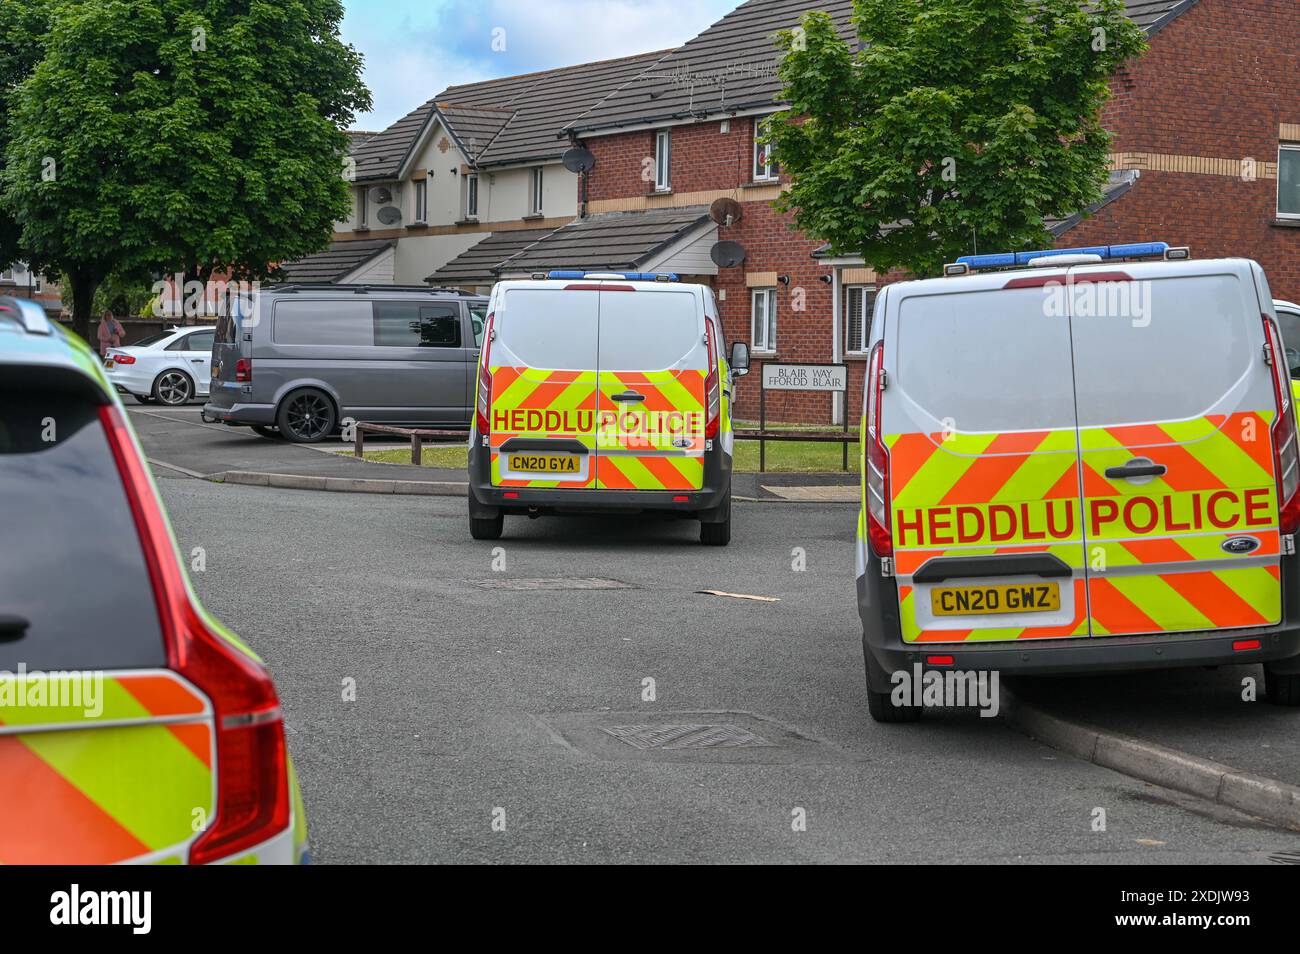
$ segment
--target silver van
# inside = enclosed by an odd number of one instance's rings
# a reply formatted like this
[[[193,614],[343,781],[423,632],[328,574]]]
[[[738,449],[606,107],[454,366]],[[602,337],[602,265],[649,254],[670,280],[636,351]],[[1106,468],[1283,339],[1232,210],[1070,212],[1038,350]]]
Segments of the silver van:
[[[203,407],[203,419],[248,426],[267,436],[277,432],[290,441],[308,443],[324,440],[347,418],[373,423],[454,427],[469,426],[475,370],[485,322],[487,299],[451,289],[416,286],[362,286],[286,284],[261,289],[250,306],[219,319],[212,354],[210,401]]]

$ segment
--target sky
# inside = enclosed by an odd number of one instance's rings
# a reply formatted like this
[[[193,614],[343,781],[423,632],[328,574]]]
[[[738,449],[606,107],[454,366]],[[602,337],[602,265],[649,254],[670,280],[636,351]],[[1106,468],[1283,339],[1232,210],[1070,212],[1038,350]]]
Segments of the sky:
[[[372,92],[373,110],[357,117],[354,129],[382,130],[448,86],[674,47],[696,35],[738,5],[742,0],[344,0],[345,12],[341,36],[365,56],[364,80]]]

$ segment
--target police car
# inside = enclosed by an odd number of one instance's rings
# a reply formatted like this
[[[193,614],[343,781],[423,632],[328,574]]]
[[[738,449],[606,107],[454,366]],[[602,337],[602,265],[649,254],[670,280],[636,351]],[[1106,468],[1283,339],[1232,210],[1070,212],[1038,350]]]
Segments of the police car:
[[[921,707],[892,704],[890,675],[901,670],[950,670],[1037,674],[1101,672],[1198,665],[1264,663],[1266,696],[1277,704],[1300,705],[1300,565],[1294,552],[1300,509],[1296,415],[1275,307],[1262,268],[1248,259],[1192,260],[1187,250],[1152,243],[966,257],[946,267],[942,278],[889,285],[875,299],[864,404],[862,505],[857,531],[857,587],[871,715],[879,721],[911,721]]]
[[[716,303],[708,287],[678,282],[675,275],[628,272],[553,271],[527,280],[502,280],[493,289],[477,373],[476,412],[471,427],[468,470],[470,531],[474,539],[498,539],[506,516],[564,512],[656,512],[700,520],[703,543],[724,546],[730,539],[733,436],[729,403],[736,378],[748,371],[748,346],[737,341],[728,360]]]
[[[307,859],[306,828],[301,796],[286,745],[282,712],[271,676],[249,649],[203,610],[189,584],[158,495],[121,403],[86,345],[47,320],[39,305],[0,297],[0,497],[5,513],[5,543],[0,548],[0,841],[0,864],[199,863],[291,863]]]

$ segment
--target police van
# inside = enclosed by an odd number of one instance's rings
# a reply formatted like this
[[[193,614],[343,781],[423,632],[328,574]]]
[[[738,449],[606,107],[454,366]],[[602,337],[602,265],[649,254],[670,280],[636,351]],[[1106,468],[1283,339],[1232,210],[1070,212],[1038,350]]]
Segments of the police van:
[[[1248,259],[1191,260],[1188,250],[1148,243],[967,257],[945,267],[944,277],[885,286],[875,300],[864,401],[862,483],[856,570],[870,713],[880,722],[912,721],[922,709],[890,699],[894,672],[924,670],[1048,674],[1120,671],[1198,665],[1264,663],[1266,696],[1277,704],[1300,705],[1300,569],[1294,549],[1300,509],[1296,414],[1274,303],[1262,268]]]
[[[535,515],[566,512],[657,512],[700,520],[702,543],[723,546],[730,540],[733,436],[729,403],[736,379],[748,371],[748,346],[737,341],[728,360],[716,302],[707,286],[679,282],[676,275],[629,272],[550,271],[530,279],[501,281],[493,288],[477,372],[476,403],[468,450],[470,532],[475,539],[499,539],[506,514]]]

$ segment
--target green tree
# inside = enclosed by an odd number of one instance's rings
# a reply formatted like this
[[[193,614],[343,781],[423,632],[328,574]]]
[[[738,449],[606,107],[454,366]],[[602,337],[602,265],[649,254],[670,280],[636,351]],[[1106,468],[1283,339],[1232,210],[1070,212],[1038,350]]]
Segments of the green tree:
[[[30,73],[40,58],[42,48],[41,39],[48,28],[48,3],[44,0],[0,0],[0,163],[7,145],[7,97]],[[31,257],[19,246],[20,231],[17,223],[4,207],[0,204],[0,265],[6,265],[17,260],[27,260]]]
[[[797,227],[844,253],[858,253],[880,273],[899,267],[915,275],[937,275],[943,263],[969,251],[1025,249],[1050,244],[1043,219],[1078,213],[1102,196],[1110,137],[1100,124],[1100,111],[1109,96],[1108,80],[1120,64],[1146,50],[1145,34],[1123,14],[1123,0],[1099,0],[1087,11],[1075,0],[855,0],[853,21],[860,43],[856,53],[839,35],[825,13],[808,13],[799,29],[778,34],[777,43],[785,52],[779,70],[789,108],[773,117],[768,138],[793,184],[778,206],[793,213]]]
[[[40,60],[9,96],[8,136],[0,182],[1,198],[21,230],[20,245],[45,267],[65,273],[71,285],[75,330],[85,335],[97,286],[112,274],[179,273],[203,281],[219,270],[243,279],[265,277],[276,263],[326,247],[335,221],[348,212],[348,184],[342,176],[348,128],[357,110],[369,108],[369,95],[360,79],[361,57],[339,38],[341,0],[49,0],[50,22]]]

